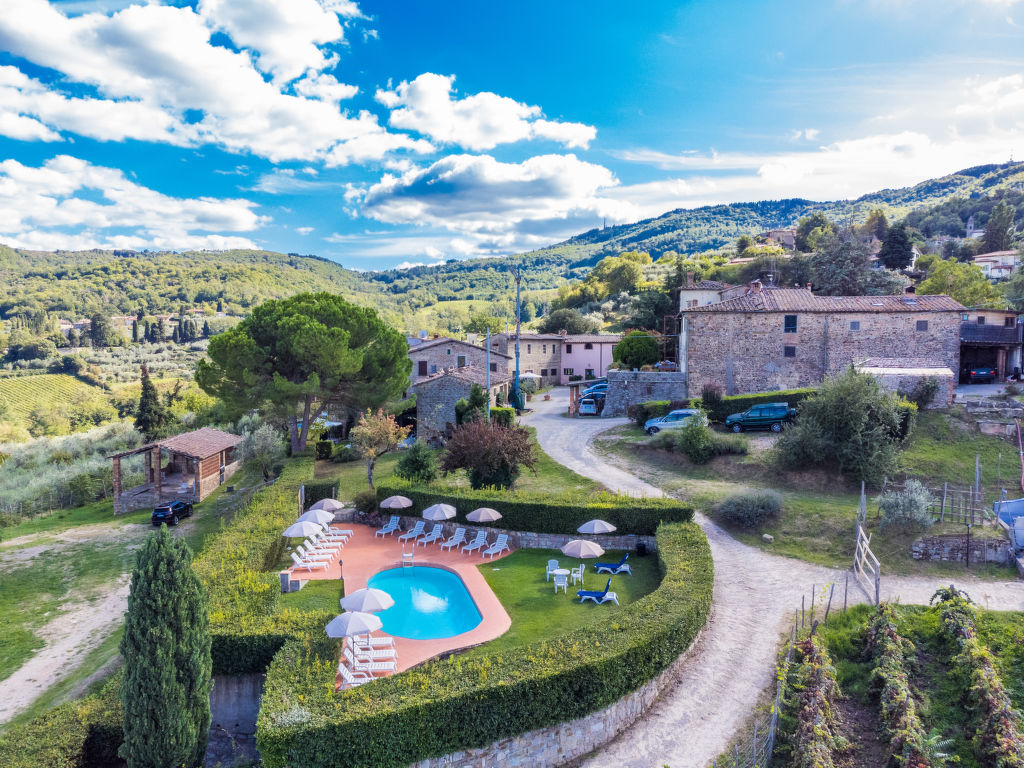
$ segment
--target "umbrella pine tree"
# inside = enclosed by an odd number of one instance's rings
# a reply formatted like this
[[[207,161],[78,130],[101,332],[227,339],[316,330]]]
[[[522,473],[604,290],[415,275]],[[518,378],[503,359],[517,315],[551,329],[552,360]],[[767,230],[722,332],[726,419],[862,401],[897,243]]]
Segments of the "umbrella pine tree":
[[[211,643],[205,593],[191,565],[191,553],[184,540],[172,536],[164,525],[146,541],[140,552],[132,577],[124,633],[120,648],[124,661],[124,676],[121,689],[124,741],[121,752],[129,768],[195,768],[203,763],[211,720],[209,698],[212,687]]]

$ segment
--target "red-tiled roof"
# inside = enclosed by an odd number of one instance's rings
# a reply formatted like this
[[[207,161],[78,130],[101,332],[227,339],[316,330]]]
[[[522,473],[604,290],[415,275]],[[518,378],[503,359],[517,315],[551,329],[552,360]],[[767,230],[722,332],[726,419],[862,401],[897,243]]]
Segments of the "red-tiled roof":
[[[466,366],[459,368],[449,368],[419,380],[411,385],[413,389],[442,379],[446,377],[453,377],[471,384],[475,383],[482,387],[486,387],[486,378],[487,372],[482,368],[475,366]],[[506,383],[513,377],[506,372],[496,371],[490,371],[490,386],[494,387]]]
[[[110,458],[134,454],[158,446],[172,452],[198,459],[204,459],[239,444],[242,437],[213,428],[206,427],[147,444],[134,449],[111,455]]]
[[[939,311],[962,312],[965,308],[949,296],[939,295],[834,296],[817,296],[807,289],[775,289],[738,297],[714,304],[682,309],[684,313],[699,312],[861,312],[932,312]]]
[[[484,347],[478,346],[465,341],[444,337],[436,339],[432,339],[410,347],[409,352],[412,353],[425,349],[446,344],[455,344],[465,346],[481,352],[487,352]],[[497,355],[511,360],[511,356],[492,350],[492,355]]]

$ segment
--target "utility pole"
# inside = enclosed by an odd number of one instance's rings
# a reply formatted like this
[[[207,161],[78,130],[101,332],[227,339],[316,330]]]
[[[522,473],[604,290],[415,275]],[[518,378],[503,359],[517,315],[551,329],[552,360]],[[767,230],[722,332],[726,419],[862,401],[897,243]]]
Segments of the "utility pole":
[[[490,351],[491,347],[490,338],[490,330],[488,326],[486,337],[485,372],[486,391],[487,397],[486,418],[488,422],[490,419],[490,411],[491,407],[490,402]]]
[[[515,404],[517,408],[521,408],[519,383],[520,375],[520,344],[521,322],[521,282],[522,278],[521,271],[517,266],[510,266],[509,268],[516,284],[516,327],[515,350],[515,377],[513,383],[513,391],[515,398]]]

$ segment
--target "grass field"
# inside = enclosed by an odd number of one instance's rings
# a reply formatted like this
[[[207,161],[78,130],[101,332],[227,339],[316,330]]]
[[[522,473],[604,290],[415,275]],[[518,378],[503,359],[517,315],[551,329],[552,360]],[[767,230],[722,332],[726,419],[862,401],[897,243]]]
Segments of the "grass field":
[[[607,432],[594,446],[614,462],[628,467],[635,473],[669,493],[689,501],[729,530],[737,539],[770,552],[831,566],[848,567],[854,554],[856,508],[859,500],[859,485],[822,470],[787,472],[774,467],[767,452],[773,438],[756,433],[744,434],[751,450],[747,456],[720,456],[705,465],[694,465],[681,456],[646,447],[649,440],[636,426],[622,426]],[[996,457],[1002,452],[1008,473],[1016,456],[1008,442],[948,425],[943,414],[923,413],[920,429],[901,458],[902,465],[910,475],[941,483],[942,476],[959,483],[967,464],[972,478],[975,453],[982,453],[983,477],[995,483]],[[910,543],[920,534],[881,530],[877,527],[875,493],[869,489],[868,531],[872,533],[872,548],[882,563],[884,572],[902,574],[955,575],[964,572],[964,564],[921,562],[910,558]],[[715,505],[729,494],[760,488],[773,488],[784,497],[781,517],[753,531],[731,526],[715,514]],[[1014,568],[989,564],[970,568],[978,578],[1015,579]],[[932,526],[931,533],[965,533],[965,527],[948,523]],[[994,529],[975,527],[973,535],[997,535]],[[765,532],[775,539],[770,543],[763,540]]]
[[[101,389],[89,385],[72,376],[65,374],[41,374],[36,375],[0,378],[0,419],[18,424],[24,423],[30,413],[37,408],[49,408],[66,405],[77,398],[95,396],[106,397]]]
[[[592,600],[581,604],[575,593],[580,587],[570,585],[568,594],[554,593],[552,581],[545,581],[545,566],[549,559],[559,560],[562,567],[575,568],[580,562],[566,557],[557,550],[519,550],[498,562],[479,564],[479,569],[509,614],[513,624],[507,633],[471,651],[471,655],[485,656],[506,651],[519,646],[559,636],[594,621],[609,622],[628,605],[656,589],[660,581],[656,556],[639,557],[634,554],[628,559],[634,575],[616,575],[611,577],[611,590],[618,594],[619,606],[613,603],[595,604]],[[585,588],[592,590],[603,589],[609,576],[595,574],[591,560],[585,573]],[[618,551],[608,551],[598,561],[618,562],[624,553]]]

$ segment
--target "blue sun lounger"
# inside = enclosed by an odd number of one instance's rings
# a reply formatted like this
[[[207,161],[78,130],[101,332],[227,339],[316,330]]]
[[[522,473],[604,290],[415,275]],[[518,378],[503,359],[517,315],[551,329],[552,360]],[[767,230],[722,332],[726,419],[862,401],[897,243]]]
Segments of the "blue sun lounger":
[[[611,601],[618,605],[617,593],[609,591],[610,587],[611,579],[609,578],[604,591],[598,591],[578,590],[577,595],[580,599],[581,603],[589,599],[599,604],[604,602]]]
[[[605,563],[595,563],[595,572],[612,574],[627,573],[631,575],[631,568],[626,562],[630,553],[625,553],[622,558],[617,564]]]

